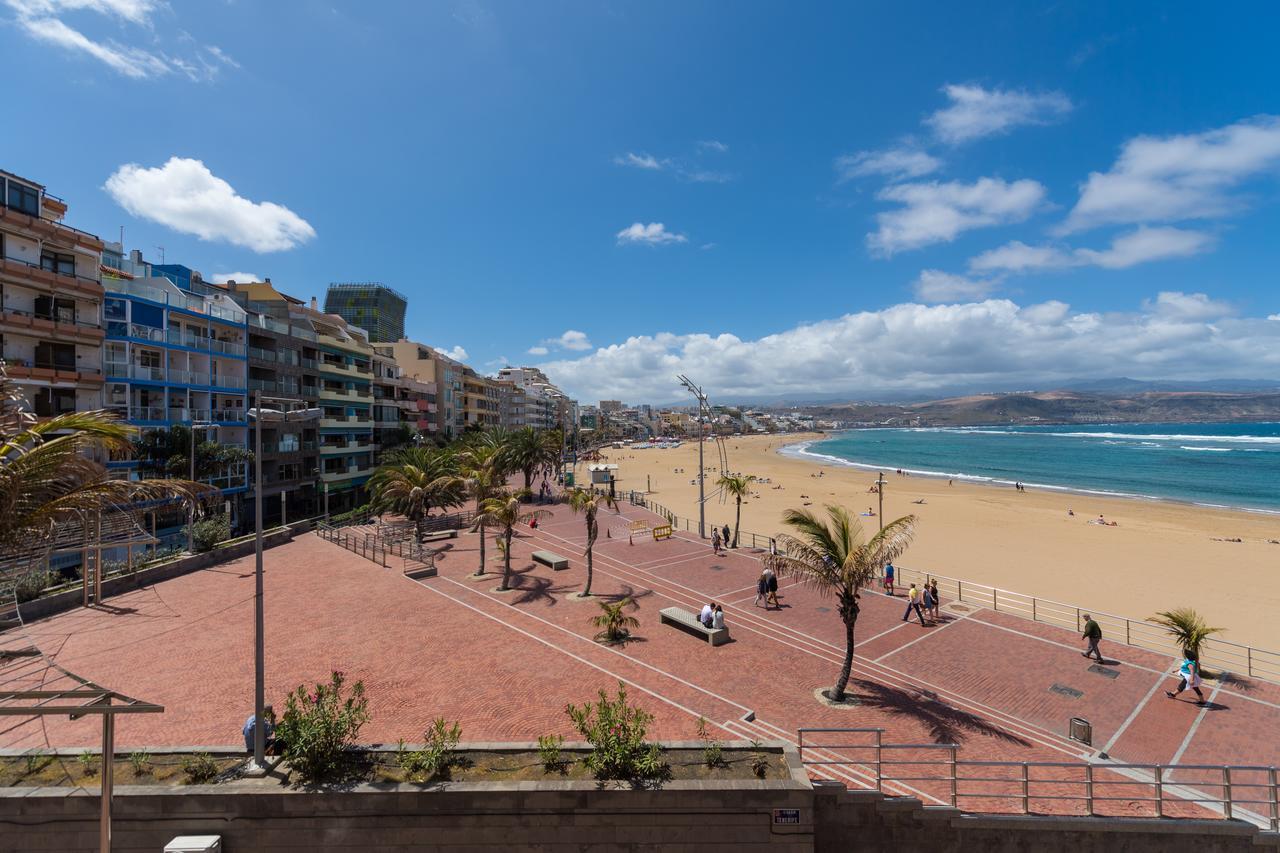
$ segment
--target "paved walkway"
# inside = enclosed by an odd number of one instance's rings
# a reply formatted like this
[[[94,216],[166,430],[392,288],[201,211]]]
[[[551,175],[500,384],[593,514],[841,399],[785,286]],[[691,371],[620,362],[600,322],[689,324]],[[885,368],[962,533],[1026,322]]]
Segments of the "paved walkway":
[[[544,733],[572,734],[563,707],[625,682],[633,698],[656,715],[655,736],[691,739],[699,715],[712,721],[725,739],[795,740],[800,727],[882,727],[886,744],[957,743],[961,760],[1076,762],[1107,752],[1113,760],[1133,763],[1280,764],[1280,686],[1260,682],[1208,683],[1216,691],[1208,708],[1166,698],[1173,660],[1105,641],[1102,671],[1080,656],[1078,635],[1010,615],[943,601],[944,617],[936,627],[901,621],[905,600],[870,591],[863,595],[852,689],[860,705],[833,709],[816,702],[814,691],[833,683],[843,657],[843,628],[830,600],[784,580],[779,610],[753,605],[761,553],[742,549],[719,557],[688,533],[657,543],[647,536],[628,542],[627,521],[655,517],[624,504],[621,514],[602,513],[592,591],[604,599],[633,598],[641,624],[635,641],[613,649],[592,641],[597,604],[568,597],[585,582],[583,519],[559,505],[537,530],[522,528],[513,546],[514,590],[498,594],[498,550],[489,547],[490,573],[477,580],[477,536],[465,534],[447,543],[436,577],[417,582],[370,562],[310,535],[266,553],[267,691],[280,711],[288,689],[338,668],[366,683],[374,718],[363,735],[376,741],[415,740],[437,715],[460,721],[467,740],[532,740]],[[235,743],[252,703],[252,563],[251,557],[118,597],[101,608],[77,611],[30,625],[32,638],[65,668],[127,694],[167,706],[161,718],[121,720],[117,735],[121,747]],[[0,724],[0,747],[90,745],[99,737],[92,721],[48,720]],[[723,604],[734,642],[716,648],[658,621],[658,610],[673,605],[695,611],[711,599]],[[949,798],[946,783],[915,778],[888,786],[939,803]],[[1109,813],[1150,813],[1137,799],[1149,792],[1107,790],[1122,799],[1098,807]],[[1084,717],[1093,723],[1093,750],[1064,737],[1071,717]],[[551,550],[570,558],[570,570],[556,572],[529,560],[533,550]],[[871,768],[844,766],[826,772],[853,784],[868,782]],[[942,766],[901,764],[885,776],[938,775]],[[890,754],[898,761],[938,760],[938,750],[899,751]],[[1016,802],[968,798],[964,807],[1010,810]],[[813,755],[866,760],[866,751],[830,749]],[[1066,802],[1032,804],[1041,811],[1079,811]],[[970,792],[1016,792],[1014,783]]]

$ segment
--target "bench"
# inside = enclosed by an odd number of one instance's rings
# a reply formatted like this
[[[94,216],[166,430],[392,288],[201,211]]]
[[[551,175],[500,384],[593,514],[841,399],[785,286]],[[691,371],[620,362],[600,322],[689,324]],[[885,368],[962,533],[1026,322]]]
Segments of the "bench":
[[[536,551],[532,554],[532,558],[535,562],[543,564],[555,570],[563,570],[569,568],[568,559],[552,552],[544,551]]]
[[[706,627],[699,620],[697,615],[677,607],[671,607],[660,610],[660,621],[664,624],[670,624],[704,636],[713,647],[729,641],[729,632],[727,627],[716,629]]]
[[[423,542],[435,541],[445,539],[456,539],[459,531],[455,529],[424,533],[418,541]]]

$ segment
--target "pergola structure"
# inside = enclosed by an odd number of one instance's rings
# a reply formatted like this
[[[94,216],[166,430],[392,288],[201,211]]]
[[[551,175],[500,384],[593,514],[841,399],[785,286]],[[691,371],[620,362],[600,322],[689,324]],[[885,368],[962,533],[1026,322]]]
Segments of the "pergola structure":
[[[10,634],[0,637],[0,716],[35,717],[67,715],[72,719],[95,715],[102,717],[100,850],[106,853],[111,850],[111,807],[114,747],[114,726],[116,714],[163,713],[163,706],[138,700],[101,686],[61,668],[34,646],[22,644],[18,637]],[[7,644],[1,641],[12,638]]]

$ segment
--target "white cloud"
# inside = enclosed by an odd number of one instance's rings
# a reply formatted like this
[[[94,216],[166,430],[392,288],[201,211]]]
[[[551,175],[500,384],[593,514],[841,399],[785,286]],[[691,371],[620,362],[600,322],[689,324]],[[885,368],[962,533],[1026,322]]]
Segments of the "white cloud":
[[[1274,375],[1280,370],[1280,323],[1225,315],[1221,306],[1200,294],[1165,293],[1136,311],[1123,313],[1074,313],[1060,301],[1021,306],[1009,300],[931,306],[904,304],[803,325],[752,341],[729,335],[663,333],[632,337],[578,359],[553,361],[543,368],[579,399],[672,400],[680,394],[674,376],[682,372],[697,378],[713,397],[839,393],[859,396],[894,391],[926,392],[957,387],[1049,387],[1056,382],[1083,376],[1196,379]]]
[[[570,350],[579,351],[591,349],[592,345],[585,333],[575,330],[567,330],[560,337],[548,342],[556,346]]]
[[[932,269],[921,270],[913,288],[916,298],[923,302],[931,303],[944,302],[971,301],[984,298],[991,294],[1000,283],[998,279],[976,279]]]
[[[439,347],[431,347],[446,357],[459,362],[465,362],[468,358],[468,353],[462,346],[458,345],[450,349]]]
[[[905,146],[873,151],[862,151],[837,157],[835,163],[839,183],[861,177],[883,176],[891,182],[921,177],[937,170],[943,165],[941,160],[917,148]]]
[[[1280,313],[1268,315],[1267,319],[1270,321],[1280,322]]]
[[[1044,202],[1046,190],[1039,182],[1027,179],[1012,182],[984,177],[970,184],[955,181],[901,184],[887,187],[877,195],[882,200],[899,202],[902,207],[877,214],[878,230],[867,235],[868,246],[875,252],[887,256],[900,251],[953,240],[962,232],[977,228],[1024,221]]]
[[[239,67],[238,63],[215,45],[197,46],[185,57],[145,49],[113,40],[95,40],[66,22],[63,17],[69,13],[90,12],[150,31],[154,29],[152,13],[166,5],[158,0],[0,0],[13,11],[19,29],[33,39],[94,58],[121,75],[135,79],[154,78],[177,72],[195,81],[207,81],[215,78],[223,66]],[[188,34],[180,32],[178,38],[169,38],[169,42],[194,41]]]
[[[661,170],[665,164],[649,154],[637,154],[633,152],[627,152],[626,154],[613,157],[613,164],[649,170]]]
[[[711,151],[717,153],[726,153],[729,149],[728,145],[717,140],[702,140],[697,143],[699,150],[704,151]]]
[[[1080,198],[1061,229],[1067,233],[1106,224],[1164,222],[1222,216],[1241,204],[1229,191],[1246,178],[1280,167],[1280,116],[1261,116],[1202,133],[1161,137],[1139,136],[1124,143],[1119,158],[1108,172],[1092,172],[1081,188]]]
[[[1074,107],[1068,97],[1059,92],[1034,93],[1025,91],[989,89],[976,85],[951,85],[943,86],[943,91],[951,101],[951,105],[934,113],[925,121],[943,142],[957,144],[992,135],[1005,133],[1018,126],[1048,124],[1065,116]]]
[[[240,196],[227,182],[213,175],[201,160],[172,157],[162,167],[146,168],[134,163],[122,166],[107,180],[105,188],[115,201],[131,214],[207,240],[222,240],[260,253],[292,249],[316,236],[312,226],[288,208],[271,202],[253,202]]]
[[[619,244],[630,244],[639,243],[651,245],[658,245],[670,243],[682,243],[687,242],[687,237],[682,234],[667,231],[663,223],[653,222],[646,224],[636,222],[617,233],[616,237]]]
[[[544,356],[548,354],[549,350],[547,347],[539,345],[530,348],[526,351],[529,355],[540,356]]]
[[[264,280],[255,273],[245,272],[233,272],[229,273],[220,273],[211,275],[212,281],[217,284],[224,284],[230,281],[234,281],[238,283],[255,282],[260,282]]]
[[[1054,246],[1031,246],[1016,240],[983,253],[970,260],[969,269],[974,272],[1000,272],[1020,273],[1086,266],[1095,266],[1107,269],[1125,269],[1142,263],[1188,257],[1209,250],[1214,244],[1213,236],[1202,232],[1166,227],[1141,227],[1114,238],[1109,248],[1102,250],[1079,248],[1070,251]]]

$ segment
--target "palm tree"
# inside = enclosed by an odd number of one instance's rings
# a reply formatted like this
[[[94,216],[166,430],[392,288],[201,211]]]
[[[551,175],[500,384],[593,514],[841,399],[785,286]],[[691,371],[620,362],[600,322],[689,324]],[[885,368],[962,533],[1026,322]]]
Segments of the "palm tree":
[[[511,545],[515,525],[546,517],[550,514],[546,510],[521,511],[521,499],[529,494],[525,491],[502,490],[498,495],[486,499],[481,505],[481,510],[475,519],[475,530],[486,526],[498,528],[503,541],[504,571],[499,590],[504,591],[508,590],[511,571]]]
[[[457,458],[453,452],[432,447],[402,448],[392,454],[388,461],[378,467],[370,478],[371,508],[376,512],[393,511],[414,522],[417,536],[420,541],[425,531],[425,522],[433,507],[446,507],[459,505],[462,501],[462,489],[453,479],[457,473]]]
[[[500,445],[491,432],[480,432],[458,452],[459,474],[444,478],[443,486],[461,489],[466,496],[474,500],[476,518],[480,516],[483,503],[499,491],[506,479],[506,475],[500,466]],[[485,524],[479,523],[475,526],[479,533],[479,565],[475,575],[482,576],[486,569],[486,549]]]
[[[829,522],[820,521],[811,511],[791,509],[784,513],[784,523],[795,530],[795,535],[782,534],[778,537],[779,553],[768,557],[765,562],[780,574],[793,576],[823,596],[835,596],[846,631],[846,651],[839,677],[827,697],[836,703],[844,700],[854,655],[854,631],[859,612],[859,590],[871,583],[879,568],[899,557],[910,544],[917,518],[909,515],[888,523],[876,535],[865,541],[859,524],[844,507],[829,504],[826,508]]]
[[[736,514],[732,545],[727,547],[738,548],[741,508],[743,498],[750,495],[750,484],[758,478],[752,475],[743,476],[739,475],[735,476],[726,474],[719,477],[718,484],[727,494],[734,496],[736,503]]]
[[[101,410],[69,413],[38,421],[28,409],[23,389],[9,379],[0,360],[0,552],[19,557],[11,560],[0,555],[0,566],[7,562],[12,569],[31,562],[49,543],[59,525],[82,519],[89,513],[131,512],[139,502],[179,499],[194,505],[219,494],[214,488],[182,479],[112,479],[103,461],[108,454],[126,454],[131,451],[135,428],[120,422],[116,414]]]
[[[601,613],[591,619],[592,624],[602,630],[596,634],[595,639],[607,643],[617,643],[627,639],[630,635],[631,630],[639,627],[639,620],[623,612],[626,608],[635,606],[633,600],[629,596],[614,603],[603,601],[599,602]]]
[[[1165,628],[1169,635],[1182,649],[1186,657],[1199,662],[1201,647],[1211,635],[1220,633],[1225,629],[1207,626],[1203,618],[1193,608],[1179,608],[1169,611],[1159,612],[1150,620]]]
[[[538,430],[530,425],[507,433],[502,449],[503,466],[511,471],[521,471],[524,481],[524,491],[532,496],[532,485],[535,474],[542,473],[544,477],[559,463],[561,454],[561,436],[558,430]]]
[[[594,494],[583,489],[577,488],[570,494],[569,505],[575,513],[584,513],[587,531],[587,539],[584,553],[586,558],[587,570],[587,580],[580,597],[587,597],[591,595],[591,587],[593,576],[593,548],[598,536],[597,512],[602,505],[612,508],[616,506],[614,498],[606,493]]]

